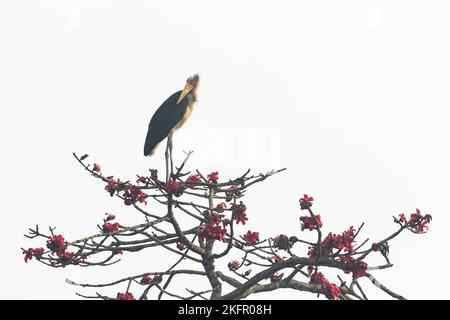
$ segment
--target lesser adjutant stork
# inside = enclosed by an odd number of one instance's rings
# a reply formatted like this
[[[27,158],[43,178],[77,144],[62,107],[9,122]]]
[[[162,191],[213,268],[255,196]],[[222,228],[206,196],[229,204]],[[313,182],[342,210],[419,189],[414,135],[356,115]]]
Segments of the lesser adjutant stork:
[[[193,111],[193,106],[197,99],[196,91],[199,81],[199,77],[197,73],[187,79],[184,89],[176,92],[166,99],[153,115],[150,121],[144,147],[144,156],[151,156],[154,154],[157,147],[166,137],[167,139],[167,143],[165,155],[166,159],[166,180],[169,179],[169,158],[171,170],[170,174],[173,173],[173,169],[172,150],[173,146],[172,139],[173,133],[178,129],[182,127]]]

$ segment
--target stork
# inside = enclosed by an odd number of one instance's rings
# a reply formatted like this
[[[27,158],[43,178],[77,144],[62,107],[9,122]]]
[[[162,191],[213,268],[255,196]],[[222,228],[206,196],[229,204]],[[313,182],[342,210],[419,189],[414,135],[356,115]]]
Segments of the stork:
[[[149,124],[144,147],[144,156],[152,156],[155,152],[158,146],[163,140],[167,138],[167,142],[165,154],[166,162],[166,182],[170,179],[169,170],[169,158],[170,160],[170,174],[173,174],[173,163],[172,156],[173,142],[172,138],[174,132],[183,126],[192,113],[194,104],[197,99],[196,90],[199,82],[199,78],[198,74],[195,74],[188,78],[184,87],[184,89],[176,92],[166,99],[153,115]]]

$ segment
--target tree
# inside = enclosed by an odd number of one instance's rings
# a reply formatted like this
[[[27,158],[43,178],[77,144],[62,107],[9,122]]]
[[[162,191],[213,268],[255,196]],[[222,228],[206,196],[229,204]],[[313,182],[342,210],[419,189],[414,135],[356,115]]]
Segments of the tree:
[[[324,234],[322,228],[322,217],[313,213],[314,198],[305,194],[299,200],[299,212],[306,212],[299,219],[301,232],[315,232],[317,239],[311,243],[294,235],[274,234],[272,238],[261,239],[259,232],[243,229],[249,219],[243,199],[251,187],[284,170],[273,170],[263,174],[252,175],[249,170],[239,177],[224,182],[219,179],[219,172],[213,172],[207,175],[197,170],[193,173],[183,171],[192,152],[189,152],[179,167],[171,173],[169,181],[160,181],[157,170],[151,168],[148,176],[137,176],[136,182],[126,181],[102,174],[100,165],[86,163],[87,155],[80,157],[73,154],[80,165],[96,179],[106,184],[105,189],[110,196],[119,198],[125,205],[134,207],[142,216],[144,220],[141,224],[130,226],[121,225],[113,214],[106,214],[98,233],[73,241],[68,241],[49,226],[49,233],[41,232],[38,225],[29,229],[28,238],[37,238],[46,240],[46,247],[22,249],[25,262],[34,259],[47,266],[55,268],[74,267],[107,266],[120,262],[120,256],[126,252],[134,252],[162,248],[179,257],[164,270],[145,270],[140,274],[101,284],[77,283],[67,280],[72,285],[91,288],[118,287],[117,295],[110,297],[97,292],[95,296],[79,295],[86,298],[115,299],[149,299],[150,292],[156,294],[159,300],[164,296],[179,299],[241,299],[257,293],[286,288],[322,295],[329,299],[368,299],[358,280],[365,276],[377,287],[395,299],[405,299],[378,282],[369,271],[386,269],[393,266],[389,258],[389,242],[406,230],[415,233],[425,233],[432,218],[429,214],[422,214],[418,209],[407,218],[405,213],[393,218],[399,229],[384,239],[370,244],[368,239],[359,243],[357,239],[365,223],[355,230],[354,226],[339,234],[330,233]],[[182,276],[207,278],[208,288],[186,288],[187,293],[183,295],[171,291],[169,287],[173,280]],[[376,266],[370,266],[363,260],[373,254],[380,254],[386,263]],[[162,214],[156,214],[145,209],[149,200],[160,206]],[[337,283],[324,276],[323,271],[332,269],[338,271]],[[220,270],[217,262],[226,260],[228,270]],[[185,262],[189,262],[189,268],[180,268]],[[225,291],[225,283],[233,289]],[[349,282],[344,281],[343,277],[350,277]],[[187,221],[180,224],[180,217]]]

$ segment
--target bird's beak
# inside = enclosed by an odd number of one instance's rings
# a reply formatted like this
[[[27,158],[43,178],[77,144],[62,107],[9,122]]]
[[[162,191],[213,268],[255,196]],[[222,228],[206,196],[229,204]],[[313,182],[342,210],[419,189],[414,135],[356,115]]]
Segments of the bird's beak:
[[[181,102],[189,93],[194,87],[191,84],[187,83],[186,84],[177,102],[177,104]]]

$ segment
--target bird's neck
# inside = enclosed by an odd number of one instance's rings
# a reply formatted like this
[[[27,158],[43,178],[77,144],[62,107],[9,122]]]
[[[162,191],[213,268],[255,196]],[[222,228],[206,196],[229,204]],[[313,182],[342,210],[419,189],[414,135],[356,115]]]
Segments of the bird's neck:
[[[195,88],[193,89],[192,89],[190,93],[192,96],[193,101],[195,102],[197,101],[197,97],[196,90]]]

